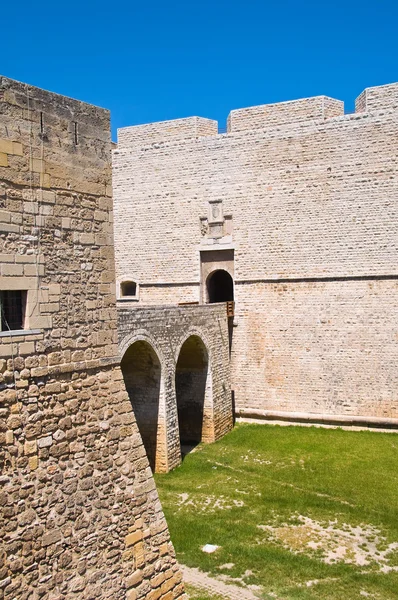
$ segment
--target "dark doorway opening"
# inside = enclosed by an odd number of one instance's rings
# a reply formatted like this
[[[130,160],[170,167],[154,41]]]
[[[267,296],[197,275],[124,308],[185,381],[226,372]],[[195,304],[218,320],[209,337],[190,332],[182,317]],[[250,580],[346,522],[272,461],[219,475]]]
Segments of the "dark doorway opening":
[[[215,271],[208,276],[206,284],[207,286],[207,294],[209,303],[225,302],[234,300],[233,280],[230,274],[226,271],[221,269]]]
[[[146,341],[137,341],[131,345],[125,353],[121,362],[121,367],[126,387],[136,419],[137,423],[152,471],[155,471],[156,460],[159,404],[161,377],[161,367],[160,362],[153,348]]]
[[[234,302],[234,286],[232,277],[228,272],[220,268],[219,270],[213,271],[208,277],[206,282],[208,303],[229,302]],[[233,317],[228,317],[228,332],[230,353],[232,348],[233,324]]]
[[[193,335],[186,340],[181,349],[176,367],[176,392],[177,406],[181,451],[183,456],[199,443],[202,439],[205,395],[208,372],[208,357],[206,349],[201,339],[197,336]]]

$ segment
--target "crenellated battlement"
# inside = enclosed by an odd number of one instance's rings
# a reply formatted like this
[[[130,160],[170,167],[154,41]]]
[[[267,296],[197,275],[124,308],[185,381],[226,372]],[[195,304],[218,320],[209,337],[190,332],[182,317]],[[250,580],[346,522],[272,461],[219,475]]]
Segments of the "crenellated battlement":
[[[355,102],[355,109],[357,113],[368,112],[374,112],[387,109],[398,109],[398,83],[393,83],[385,85],[367,88],[357,98]]]
[[[230,112],[227,122],[227,131],[231,133],[256,129],[278,126],[305,121],[310,119],[313,120],[325,119],[344,115],[344,102],[325,96],[319,96],[304,99],[257,106],[234,110]]]
[[[333,118],[344,116],[344,102],[327,96],[318,96],[307,98],[231,110],[227,119],[227,134],[285,126],[314,121],[326,121]],[[219,133],[217,121],[200,117],[190,117],[122,128],[118,130],[118,149],[133,147],[137,144],[143,144],[215,136]],[[384,85],[365,89],[355,101],[356,113],[372,113],[384,110],[398,110],[398,83]]]
[[[218,132],[218,122],[214,120],[198,117],[188,117],[179,119],[157,122],[118,129],[118,147],[128,147],[136,143],[166,141],[193,138],[207,136],[215,136]]]

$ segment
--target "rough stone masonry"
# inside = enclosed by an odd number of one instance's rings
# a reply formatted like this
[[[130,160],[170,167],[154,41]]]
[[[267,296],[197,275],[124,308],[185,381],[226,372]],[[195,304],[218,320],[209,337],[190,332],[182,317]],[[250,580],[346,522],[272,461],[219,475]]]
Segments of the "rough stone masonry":
[[[355,114],[344,114],[343,102],[323,96],[231,111],[226,134],[219,134],[217,121],[196,117],[120,129],[113,161],[117,295],[123,301],[123,281],[132,280],[137,288],[134,301],[140,305],[211,301],[212,277],[219,271],[234,281],[235,316],[232,344],[232,381],[237,411],[242,414],[356,422],[383,422],[398,425],[398,164],[398,83],[367,89],[358,97]]]
[[[0,282],[1,320],[0,347],[0,529],[0,599],[37,600],[159,599],[168,600],[185,598],[181,578],[145,452],[119,366],[117,342],[112,214],[109,113],[105,110],[4,78],[0,78]]]

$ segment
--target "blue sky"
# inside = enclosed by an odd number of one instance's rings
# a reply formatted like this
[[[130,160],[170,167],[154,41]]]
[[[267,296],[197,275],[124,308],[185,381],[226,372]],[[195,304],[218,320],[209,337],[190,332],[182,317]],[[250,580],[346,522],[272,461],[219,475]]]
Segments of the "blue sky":
[[[108,108],[112,114],[113,138],[117,127],[195,115],[217,119],[222,127],[231,109],[323,94],[344,100],[347,110],[353,110],[355,97],[366,87],[398,81],[398,0],[329,2],[294,0],[266,2],[258,0],[204,0],[200,2],[176,0],[138,2],[132,1],[80,1],[35,3],[22,0],[18,2],[3,1],[1,9],[2,51],[0,61],[0,74]]]

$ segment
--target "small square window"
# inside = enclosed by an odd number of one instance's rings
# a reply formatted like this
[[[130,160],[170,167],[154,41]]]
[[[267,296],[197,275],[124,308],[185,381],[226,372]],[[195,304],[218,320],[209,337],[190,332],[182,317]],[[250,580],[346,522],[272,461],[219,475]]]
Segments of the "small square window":
[[[133,281],[125,281],[121,283],[121,296],[123,297],[127,296],[134,297],[136,296],[137,288],[137,284]]]
[[[26,291],[16,290],[4,291],[0,291],[0,317],[1,331],[7,331],[20,330],[24,329],[25,319],[26,299],[27,295]]]

